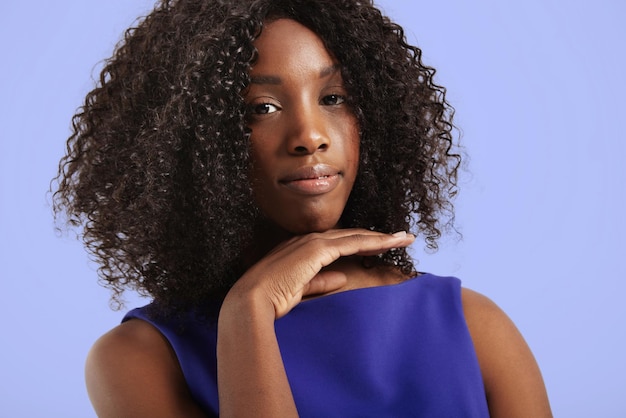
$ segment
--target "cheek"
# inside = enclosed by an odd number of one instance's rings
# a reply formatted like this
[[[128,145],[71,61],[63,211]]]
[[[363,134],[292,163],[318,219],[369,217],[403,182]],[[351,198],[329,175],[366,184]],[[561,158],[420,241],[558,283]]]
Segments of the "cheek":
[[[268,161],[267,154],[263,152],[264,148],[260,142],[251,141],[250,165],[249,172],[249,178],[254,200],[257,205],[263,203],[259,201],[259,197],[267,194],[268,184],[267,184],[271,174],[267,169],[273,165]]]
[[[355,177],[359,167],[360,157],[360,138],[358,125],[355,118],[350,124],[344,125],[350,127],[344,131],[343,135],[346,140],[344,143],[344,154],[348,163],[347,165],[353,173],[354,178]]]
[[[274,164],[273,160],[273,156],[277,150],[271,148],[273,141],[267,140],[261,131],[255,135],[251,135],[250,140],[250,160],[252,177],[258,180],[266,178],[269,170]]]

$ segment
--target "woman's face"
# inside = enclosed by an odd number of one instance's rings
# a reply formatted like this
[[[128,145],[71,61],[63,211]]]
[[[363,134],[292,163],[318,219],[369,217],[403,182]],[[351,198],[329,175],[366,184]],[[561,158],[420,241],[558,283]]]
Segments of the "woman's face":
[[[267,24],[255,43],[259,58],[251,70],[251,83],[244,96],[248,109],[248,125],[251,130],[252,168],[251,175],[256,203],[267,218],[286,231],[296,234],[327,230],[337,226],[354,183],[359,162],[359,139],[357,119],[345,100],[347,94],[341,75],[339,63],[330,55],[317,35],[294,20],[280,19]]]

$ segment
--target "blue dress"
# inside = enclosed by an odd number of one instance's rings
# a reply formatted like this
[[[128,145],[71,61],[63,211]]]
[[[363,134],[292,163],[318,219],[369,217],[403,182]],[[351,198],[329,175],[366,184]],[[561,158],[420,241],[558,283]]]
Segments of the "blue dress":
[[[473,344],[463,315],[460,282],[457,278],[423,274],[399,284],[351,290],[301,302],[286,316],[276,321],[275,328],[286,371],[300,417],[423,417],[452,418],[489,416],[482,379]],[[145,307],[130,311],[123,320],[138,318],[153,324],[168,339],[176,354],[193,397],[209,416],[217,416],[218,406],[216,351],[217,319],[201,322],[191,315],[178,322],[162,322],[148,317]]]

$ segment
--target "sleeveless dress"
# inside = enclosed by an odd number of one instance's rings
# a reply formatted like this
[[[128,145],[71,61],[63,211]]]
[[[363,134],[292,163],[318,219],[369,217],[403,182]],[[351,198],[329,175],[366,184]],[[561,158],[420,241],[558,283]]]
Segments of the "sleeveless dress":
[[[452,418],[489,416],[482,379],[473,344],[463,315],[460,282],[457,278],[423,274],[399,284],[351,290],[301,302],[286,316],[276,321],[275,328],[286,371],[300,417],[328,418],[335,417],[421,417]],[[148,321],[168,339],[176,354],[193,397],[209,416],[218,416],[218,402],[216,352],[217,320],[200,321],[191,314],[177,322],[164,322],[151,318],[144,307],[130,311],[123,321],[135,318]]]

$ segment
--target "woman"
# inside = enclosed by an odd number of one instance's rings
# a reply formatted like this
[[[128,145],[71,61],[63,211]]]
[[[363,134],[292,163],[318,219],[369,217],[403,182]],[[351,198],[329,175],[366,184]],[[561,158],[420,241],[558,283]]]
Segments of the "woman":
[[[421,63],[419,49],[406,44],[401,30],[367,2],[326,0],[235,1],[165,0],[127,36],[103,69],[100,81],[74,119],[74,131],[61,167],[55,208],[68,211],[70,222],[84,225],[85,242],[101,263],[100,276],[114,291],[115,301],[126,287],[153,296],[151,305],[130,312],[122,323],[95,343],[87,361],[86,383],[96,411],[101,417],[287,416],[551,416],[540,373],[530,351],[510,320],[487,298],[460,287],[458,280],[417,273],[405,249],[420,234],[433,249],[450,213],[459,158],[453,151],[451,113],[442,89],[431,82],[434,71]]]

